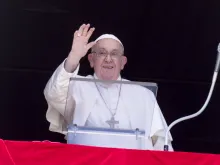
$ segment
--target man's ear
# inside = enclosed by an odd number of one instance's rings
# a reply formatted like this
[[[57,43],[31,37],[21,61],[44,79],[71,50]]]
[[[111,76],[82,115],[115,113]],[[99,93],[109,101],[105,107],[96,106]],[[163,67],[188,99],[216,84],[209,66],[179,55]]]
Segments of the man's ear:
[[[93,54],[91,52],[89,55],[88,53],[88,58],[90,65],[91,68],[95,67],[94,66]]]
[[[121,64],[121,70],[123,70],[125,65],[126,65],[127,61],[127,57],[126,56],[122,56],[122,57],[121,61],[122,59]]]

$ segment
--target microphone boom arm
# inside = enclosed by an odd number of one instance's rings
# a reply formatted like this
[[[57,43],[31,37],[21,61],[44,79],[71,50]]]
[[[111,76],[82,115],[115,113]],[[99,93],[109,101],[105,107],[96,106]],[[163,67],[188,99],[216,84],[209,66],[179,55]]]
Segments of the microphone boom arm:
[[[165,140],[165,144],[164,149],[166,151],[168,151],[168,134],[171,128],[175,125],[183,121],[188,120],[190,119],[198,116],[204,111],[208,104],[211,98],[214,88],[215,84],[218,74],[218,72],[214,72],[212,83],[212,85],[211,85],[209,93],[204,105],[203,106],[199,111],[193,114],[180,118],[171,123],[168,128],[166,132]]]
[[[168,134],[172,127],[177,124],[183,121],[191,119],[198,116],[204,111],[208,104],[211,98],[214,88],[217,78],[219,69],[220,67],[220,43],[218,46],[218,53],[215,69],[212,80],[212,83],[210,88],[209,93],[205,102],[201,109],[197,112],[193,114],[180,118],[172,122],[168,127],[166,131],[165,138],[165,140],[164,151],[168,151],[169,150],[168,141]]]

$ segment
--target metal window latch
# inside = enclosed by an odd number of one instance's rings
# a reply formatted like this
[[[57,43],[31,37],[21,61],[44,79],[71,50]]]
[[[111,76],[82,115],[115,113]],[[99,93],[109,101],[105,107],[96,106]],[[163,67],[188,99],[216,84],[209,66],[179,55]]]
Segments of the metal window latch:
[[[138,140],[138,135],[139,137],[140,132],[138,128],[137,127],[135,131],[136,135],[136,140]]]
[[[77,124],[74,124],[73,128],[74,134],[74,136],[76,136],[76,132],[78,128],[77,129]]]

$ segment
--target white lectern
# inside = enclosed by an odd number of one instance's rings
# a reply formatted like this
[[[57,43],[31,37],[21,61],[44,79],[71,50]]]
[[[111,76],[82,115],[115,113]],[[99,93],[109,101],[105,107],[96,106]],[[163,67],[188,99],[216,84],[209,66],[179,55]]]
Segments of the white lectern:
[[[113,148],[119,148],[134,149],[143,150],[147,148],[145,147],[153,144],[147,144],[151,142],[152,141],[148,139],[149,137],[149,132],[147,136],[145,134],[145,130],[141,130],[137,128],[133,130],[119,129],[112,128],[90,127],[92,126],[79,125],[76,121],[78,120],[74,120],[75,115],[73,112],[73,119],[67,125],[67,143],[70,144],[74,144],[90,146],[106,147]],[[109,82],[109,81],[106,83],[118,83],[124,85],[129,85],[142,86],[147,88],[153,92],[156,97],[157,91],[157,84],[153,83],[140,82],[122,81],[117,81]],[[99,80],[84,78],[71,78],[70,80],[70,84],[73,83],[79,82],[88,83],[103,83],[103,81]],[[66,108],[66,115],[71,118],[70,112],[74,111],[73,109],[72,111],[73,100],[68,98],[71,98],[71,86],[68,92],[68,96]],[[133,97],[133,95],[130,96]]]

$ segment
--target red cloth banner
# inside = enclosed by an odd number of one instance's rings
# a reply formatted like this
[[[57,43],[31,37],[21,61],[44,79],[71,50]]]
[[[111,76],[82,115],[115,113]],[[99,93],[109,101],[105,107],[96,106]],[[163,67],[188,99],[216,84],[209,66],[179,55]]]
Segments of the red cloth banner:
[[[92,147],[66,144],[49,142],[30,142],[14,141],[0,140],[0,165],[91,165],[155,165],[220,165],[220,155],[210,154],[189,153],[183,152],[170,152],[134,150],[120,149],[110,148]]]

